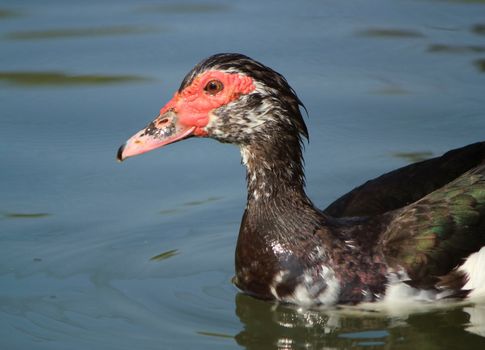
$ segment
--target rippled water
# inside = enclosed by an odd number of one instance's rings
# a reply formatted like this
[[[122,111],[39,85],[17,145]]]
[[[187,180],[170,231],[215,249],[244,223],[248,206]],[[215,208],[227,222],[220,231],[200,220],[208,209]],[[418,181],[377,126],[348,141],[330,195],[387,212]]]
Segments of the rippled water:
[[[234,245],[245,200],[244,171],[237,148],[208,140],[190,140],[119,164],[115,162],[116,149],[126,138],[146,124],[172,95],[186,72],[200,59],[216,52],[243,52],[284,73],[307,106],[311,143],[305,148],[308,190],[314,202],[322,207],[361,182],[409,162],[439,154],[446,150],[484,139],[485,119],[485,1],[318,1],[173,2],[150,1],[5,1],[0,2],[0,343],[2,349],[298,349],[389,348],[404,349],[485,348],[485,305],[453,305],[420,312],[393,314],[350,311],[305,311],[260,301],[238,293],[232,285]]]

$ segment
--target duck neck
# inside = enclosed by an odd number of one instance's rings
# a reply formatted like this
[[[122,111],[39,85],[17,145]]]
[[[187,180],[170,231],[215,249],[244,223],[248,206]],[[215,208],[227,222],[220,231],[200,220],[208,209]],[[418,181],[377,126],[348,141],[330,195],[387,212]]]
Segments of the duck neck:
[[[248,193],[245,220],[244,224],[250,225],[263,235],[292,236],[299,236],[307,234],[313,234],[317,228],[321,226],[324,219],[323,215],[313,204],[306,194],[304,189],[305,183],[302,154],[300,140],[297,136],[288,135],[275,139],[266,140],[241,147],[242,160],[247,170],[247,185]]]
[[[328,259],[327,251],[321,238],[327,230],[328,218],[314,207],[304,190],[303,160],[298,136],[284,136],[277,140],[265,139],[241,147],[242,158],[247,170],[248,198],[238,237],[235,260],[236,272],[235,284],[243,290],[262,298],[281,298],[292,293],[307,269],[313,270],[311,266],[322,266]],[[279,291],[274,290],[275,281],[281,274],[285,275],[285,282],[281,284]],[[286,135],[281,133],[273,133],[277,135]]]

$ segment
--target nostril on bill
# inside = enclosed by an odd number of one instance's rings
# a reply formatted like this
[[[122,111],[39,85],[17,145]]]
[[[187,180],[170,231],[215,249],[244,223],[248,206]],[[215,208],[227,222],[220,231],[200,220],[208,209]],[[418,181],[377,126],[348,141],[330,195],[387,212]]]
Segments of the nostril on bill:
[[[162,127],[166,125],[169,121],[169,119],[168,118],[164,118],[161,120],[157,121],[157,127]]]

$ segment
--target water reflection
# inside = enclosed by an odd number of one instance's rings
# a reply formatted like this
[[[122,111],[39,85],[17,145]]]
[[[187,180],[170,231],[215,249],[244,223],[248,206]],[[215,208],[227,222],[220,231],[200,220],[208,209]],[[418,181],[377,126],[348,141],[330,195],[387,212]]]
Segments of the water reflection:
[[[64,38],[87,37],[97,37],[121,35],[140,34],[160,32],[161,29],[126,26],[114,26],[110,27],[88,28],[62,28],[49,30],[21,31],[6,33],[5,38],[12,40],[31,40],[54,39]]]
[[[0,7],[0,20],[3,19],[9,18],[16,17],[20,15],[20,13],[16,11],[5,9],[1,9]]]
[[[413,163],[425,160],[431,158],[433,155],[433,153],[429,151],[418,151],[416,152],[396,152],[392,153],[392,156],[398,158],[402,159],[410,163]]]
[[[46,72],[24,71],[11,72],[7,71],[0,71],[0,81],[4,81],[12,85],[19,86],[27,86],[31,87],[36,86],[72,86],[95,85],[116,84],[134,82],[139,82],[152,80],[144,77],[132,75],[102,75],[98,74],[80,75],[73,75],[60,72]]]
[[[28,219],[43,218],[51,216],[53,214],[45,213],[29,213],[11,212],[7,212],[9,213],[5,213],[2,215],[6,218],[13,219]]]
[[[358,31],[357,34],[362,36],[390,38],[417,38],[424,37],[424,34],[416,30],[407,29],[387,28],[370,28],[364,30]]]
[[[432,44],[428,46],[428,50],[429,52],[438,53],[480,53],[485,52],[485,46],[471,45],[457,45],[437,44]]]
[[[257,300],[244,294],[237,294],[236,299],[236,313],[240,320],[244,324],[244,328],[235,338],[238,344],[243,346],[247,349],[294,349],[298,348],[317,349],[324,347],[328,349],[346,347],[357,344],[358,340],[339,336],[345,332],[381,331],[387,327],[388,323],[385,318],[372,316],[372,314],[365,318],[345,317],[340,317],[337,310],[323,312],[308,310],[301,310],[290,307]],[[366,337],[366,341],[381,339],[380,333],[376,333],[376,338]]]
[[[159,213],[162,215],[169,215],[178,214],[183,212],[187,210],[188,207],[193,207],[202,206],[210,203],[219,201],[223,199],[223,197],[210,196],[210,197],[199,200],[195,200],[186,202],[181,205],[176,207],[172,207],[165,209],[161,210]]]
[[[485,35],[485,24],[476,24],[472,26],[472,32],[479,35]]]
[[[360,311],[354,309],[315,311],[317,310],[305,310],[258,300],[243,294],[237,294],[236,299],[236,313],[243,325],[243,330],[234,337],[238,344],[252,350],[267,349],[334,349],[376,346],[393,348],[400,345],[413,344],[414,348],[425,349],[460,348],[464,344],[472,348],[479,348],[485,346],[485,309],[485,305],[453,306],[410,315],[405,313],[393,314],[385,314],[380,312]]]
[[[480,72],[485,72],[485,59],[479,59],[474,61],[474,65],[477,67]]]
[[[178,249],[173,249],[168,251],[167,251],[157,255],[150,258],[151,261],[160,261],[168,259],[179,254]]]
[[[221,197],[212,196],[205,199],[200,200],[196,200],[183,203],[183,206],[194,206],[205,205],[203,204],[214,202],[223,199],[222,197]]]
[[[233,339],[234,337],[232,335],[220,333],[203,331],[197,331],[197,334],[205,336],[220,338],[227,339]]]
[[[468,332],[473,333],[485,338],[485,304],[479,304],[472,307],[464,307],[464,311],[470,315],[469,321],[465,328]]]

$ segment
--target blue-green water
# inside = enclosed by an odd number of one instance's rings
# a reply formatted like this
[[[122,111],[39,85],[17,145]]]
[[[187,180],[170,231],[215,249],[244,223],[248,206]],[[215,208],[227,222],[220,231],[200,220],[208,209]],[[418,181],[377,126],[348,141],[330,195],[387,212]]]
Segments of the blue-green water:
[[[307,187],[313,201],[322,207],[362,182],[417,158],[426,157],[485,138],[485,1],[246,1],[242,2],[150,1],[0,1],[0,345],[1,349],[353,349],[485,349],[485,305],[458,306],[407,315],[302,311],[242,296],[231,284],[235,243],[245,199],[244,173],[237,148],[208,140],[193,139],[117,164],[114,156],[119,145],[148,122],[174,93],[186,72],[201,59],[216,52],[240,52],[256,58],[284,74],[307,106],[311,142],[306,147]]]

